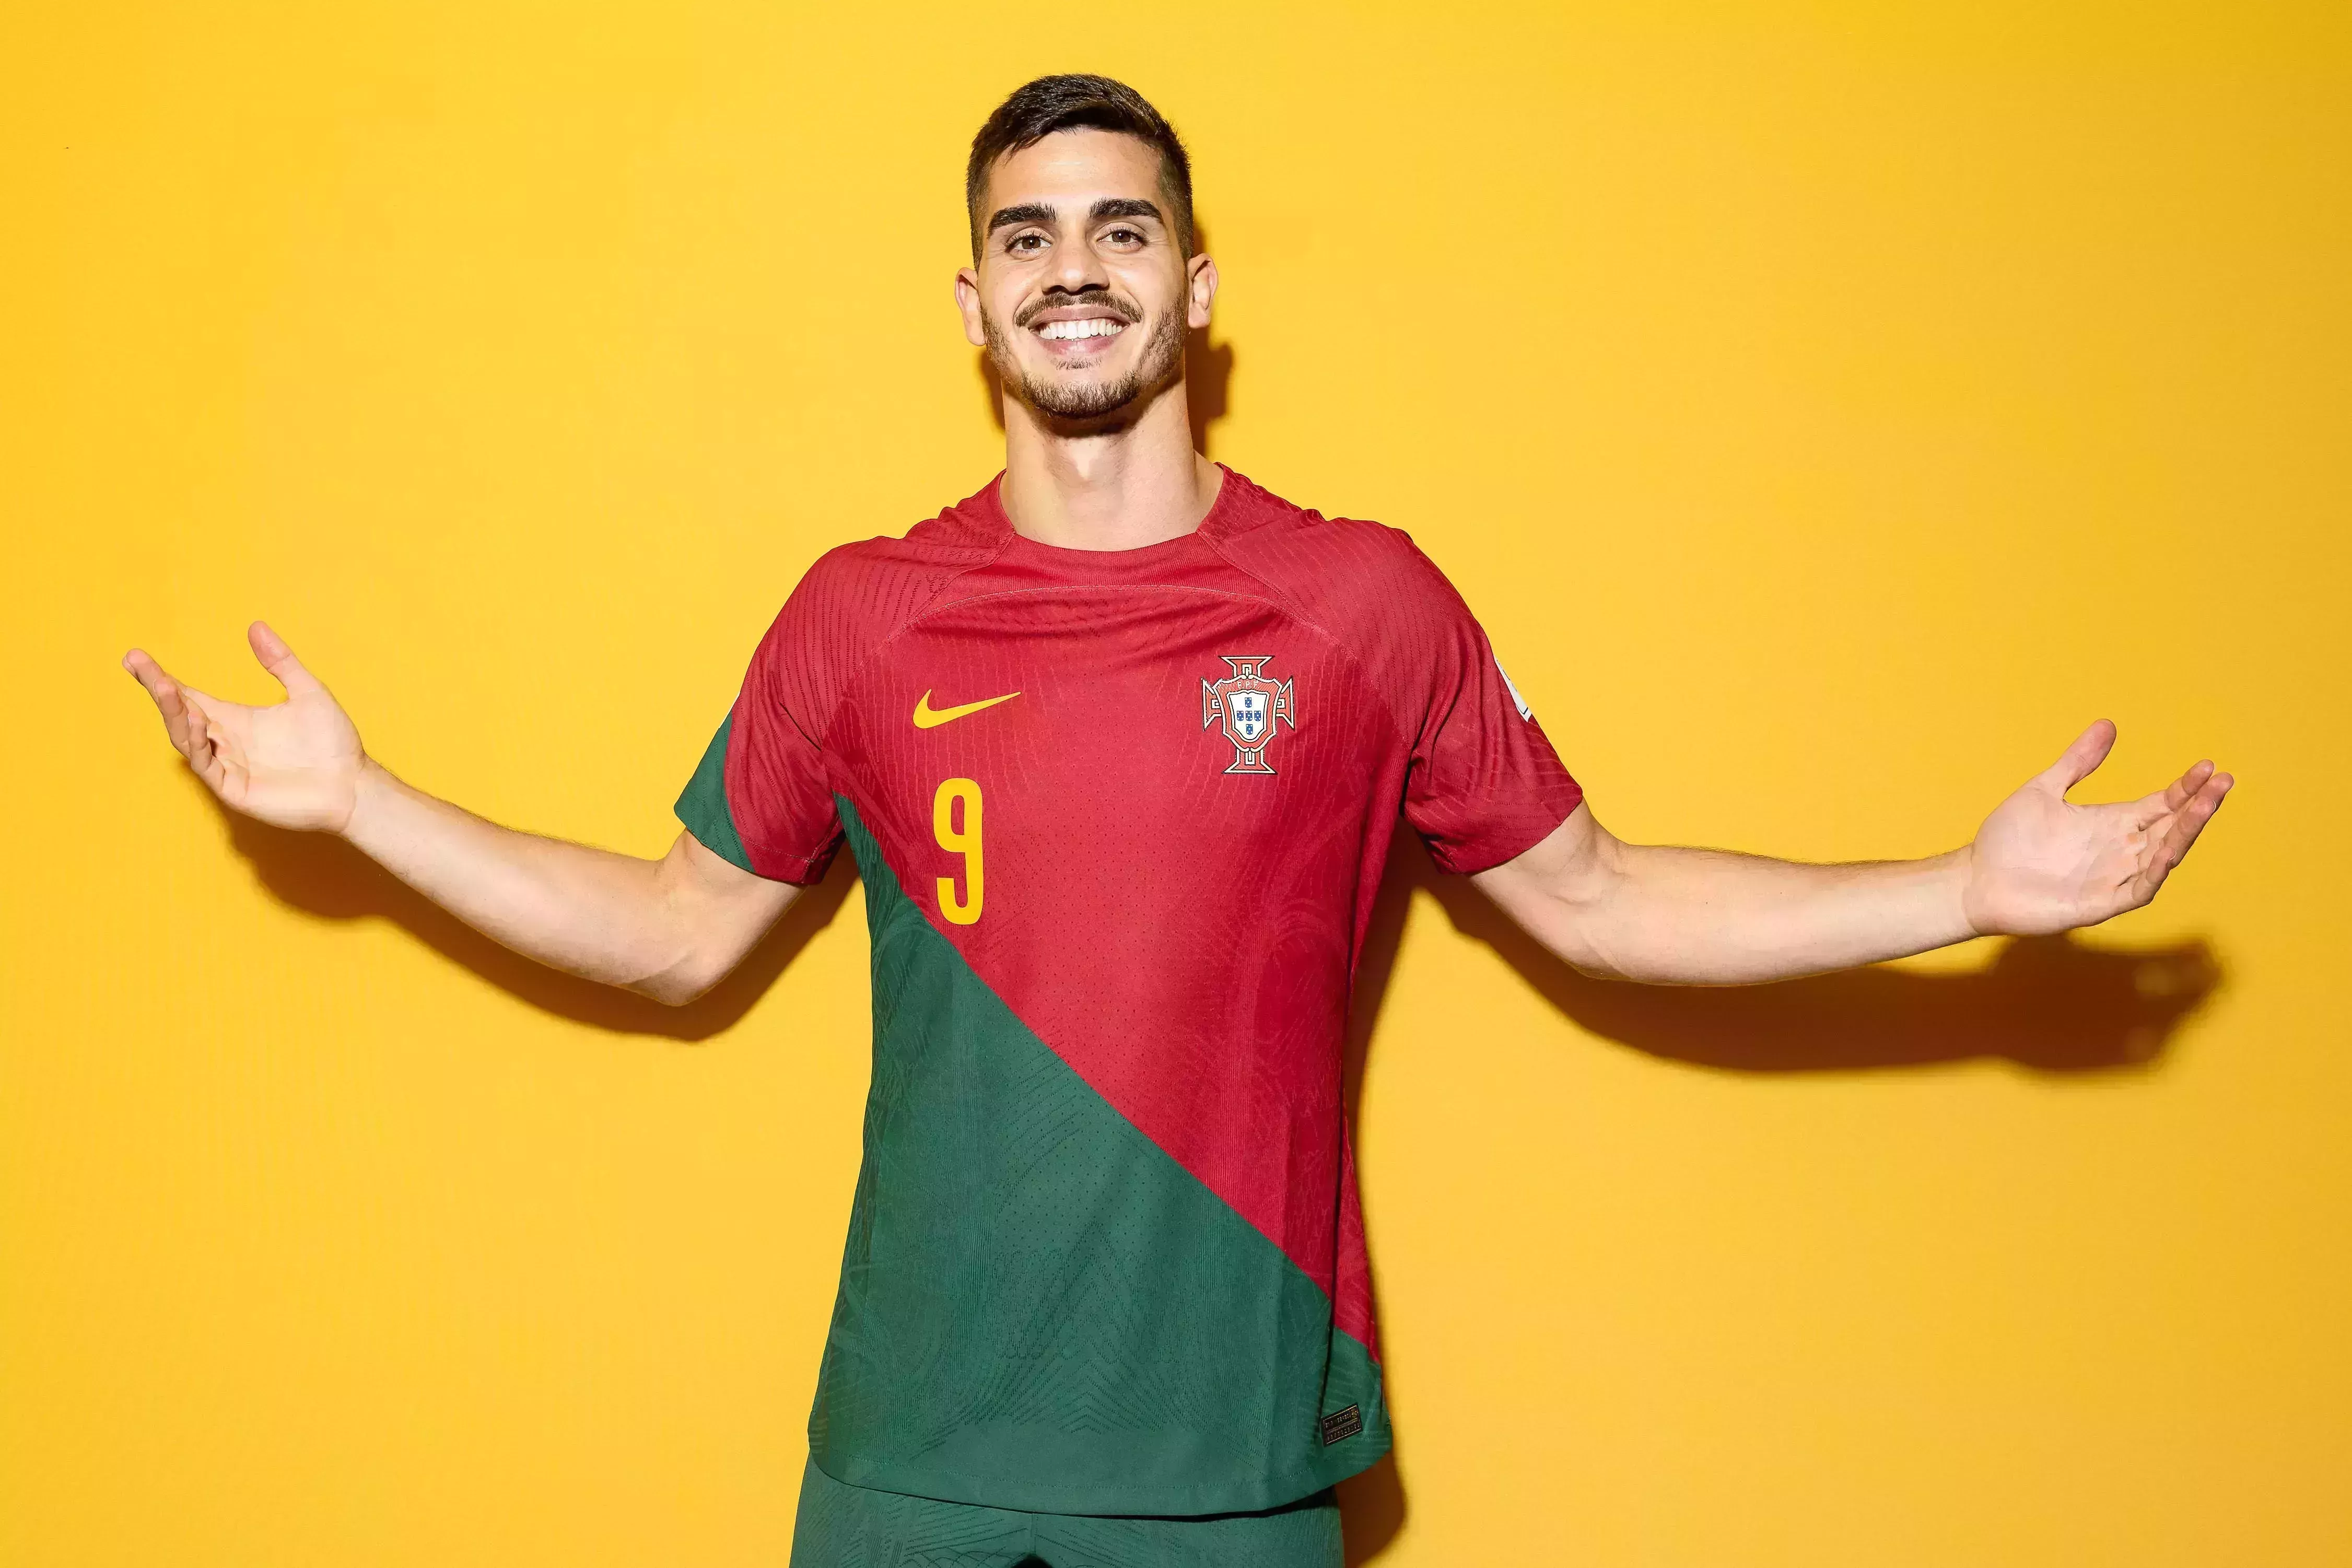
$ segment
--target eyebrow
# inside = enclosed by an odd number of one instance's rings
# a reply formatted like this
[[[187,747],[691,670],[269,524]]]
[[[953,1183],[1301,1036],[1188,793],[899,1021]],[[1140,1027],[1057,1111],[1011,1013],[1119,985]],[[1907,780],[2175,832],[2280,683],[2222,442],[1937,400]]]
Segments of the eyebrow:
[[[1001,208],[990,216],[985,230],[992,235],[1000,228],[1033,223],[1051,224],[1056,217],[1056,211],[1049,203],[1026,203]],[[1096,221],[1121,217],[1147,217],[1165,223],[1165,216],[1153,202],[1138,198],[1104,198],[1093,203],[1088,216]]]
[[[1090,210],[1090,216],[1097,221],[1117,217],[1147,217],[1165,222],[1160,208],[1150,201],[1135,198],[1105,198],[1095,203]]]
[[[1035,222],[1051,224],[1055,215],[1054,208],[1048,204],[1030,203],[1001,208],[992,215],[986,226],[991,235],[999,228]]]

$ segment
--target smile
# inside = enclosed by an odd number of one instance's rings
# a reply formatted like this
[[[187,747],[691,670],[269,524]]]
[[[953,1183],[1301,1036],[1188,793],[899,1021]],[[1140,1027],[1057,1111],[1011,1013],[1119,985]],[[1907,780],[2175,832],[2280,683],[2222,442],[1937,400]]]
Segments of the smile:
[[[1126,322],[1109,318],[1090,318],[1081,320],[1051,321],[1034,329],[1041,338],[1050,341],[1058,341],[1113,337],[1125,331]]]

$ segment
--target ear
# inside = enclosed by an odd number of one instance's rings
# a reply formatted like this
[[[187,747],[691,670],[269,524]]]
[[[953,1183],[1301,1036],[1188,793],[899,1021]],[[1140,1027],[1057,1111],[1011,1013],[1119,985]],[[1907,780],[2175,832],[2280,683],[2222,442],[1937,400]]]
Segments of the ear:
[[[985,328],[981,312],[981,299],[977,273],[973,268],[966,267],[957,270],[954,291],[968,342],[977,347],[985,347],[987,342]]]
[[[1217,267],[1211,258],[1203,254],[1192,257],[1187,263],[1188,308],[1187,327],[1192,330],[1205,329],[1211,322],[1211,308],[1219,285]]]

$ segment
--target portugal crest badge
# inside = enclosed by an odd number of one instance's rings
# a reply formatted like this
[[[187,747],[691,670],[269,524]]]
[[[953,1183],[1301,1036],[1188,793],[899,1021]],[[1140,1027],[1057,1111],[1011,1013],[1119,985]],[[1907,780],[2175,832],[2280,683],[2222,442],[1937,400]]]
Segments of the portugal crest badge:
[[[1273,656],[1221,656],[1233,672],[1223,679],[1202,682],[1203,728],[1222,721],[1223,735],[1235,746],[1235,759],[1225,773],[1272,774],[1277,771],[1264,761],[1264,752],[1277,731],[1277,721],[1297,728],[1293,684],[1291,680],[1276,681],[1264,675],[1263,667]]]

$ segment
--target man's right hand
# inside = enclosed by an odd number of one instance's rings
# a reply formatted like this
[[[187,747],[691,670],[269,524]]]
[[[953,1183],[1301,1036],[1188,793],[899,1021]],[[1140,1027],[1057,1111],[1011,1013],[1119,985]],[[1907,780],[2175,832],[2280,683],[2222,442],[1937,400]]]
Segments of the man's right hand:
[[[700,994],[729,972],[798,894],[798,887],[756,877],[682,832],[664,859],[654,861],[505,828],[409,786],[367,757],[354,726],[329,692],[269,627],[257,621],[247,634],[257,658],[287,689],[287,700],[266,708],[233,703],[183,687],[137,648],[122,660],[156,702],[171,739],[208,787],[230,808],[284,828],[339,833],[404,881],[484,933],[549,965],[678,1005]]]
[[[142,649],[131,649],[121,662],[154,700],[171,740],[203,782],[229,807],[266,822],[290,829],[341,832],[350,821],[366,757],[358,732],[335,699],[265,623],[256,621],[247,630],[255,657],[287,690],[286,701],[263,708],[235,703],[182,686]]]

